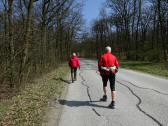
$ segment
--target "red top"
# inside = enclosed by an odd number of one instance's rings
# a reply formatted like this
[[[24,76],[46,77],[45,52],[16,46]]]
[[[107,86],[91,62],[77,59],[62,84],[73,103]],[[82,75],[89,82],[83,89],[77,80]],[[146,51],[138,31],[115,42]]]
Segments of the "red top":
[[[69,66],[72,68],[78,68],[79,67],[80,69],[80,61],[77,56],[72,56],[69,62]]]
[[[116,66],[117,69],[119,66],[119,63],[116,57],[117,56],[115,56],[111,53],[108,52],[108,53],[103,54],[101,57],[100,61],[98,63],[99,70],[102,76],[102,74],[109,74],[112,72],[108,71],[101,70],[101,67],[111,67]],[[116,74],[117,72],[117,70],[113,73]]]

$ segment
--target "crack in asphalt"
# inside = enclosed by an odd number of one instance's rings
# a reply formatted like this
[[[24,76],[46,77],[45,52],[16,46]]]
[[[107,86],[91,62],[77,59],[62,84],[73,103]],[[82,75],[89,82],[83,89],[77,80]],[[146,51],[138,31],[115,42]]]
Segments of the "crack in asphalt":
[[[96,114],[97,116],[101,116],[93,107],[92,109]]]
[[[160,126],[162,126],[164,125],[151,115],[143,110],[140,106],[142,102],[141,98],[128,86],[118,81],[115,81],[122,85],[126,87],[126,89],[127,87],[129,91],[138,99],[138,103],[136,105],[137,109],[143,113],[144,114],[151,119]],[[135,87],[142,89],[149,90],[153,91],[162,95],[168,95],[167,93],[161,92],[155,89],[142,87],[136,85],[131,82],[125,80],[121,80],[124,81],[130,84]],[[92,103],[91,95],[90,97],[89,89],[90,87],[84,83],[86,81],[80,73],[80,75],[83,81],[82,82],[83,85],[87,87],[87,93],[90,100]],[[107,118],[99,114],[96,110],[97,109],[92,108],[92,112],[93,110],[94,112],[97,116],[103,117],[101,118],[105,118],[105,120],[109,121]],[[91,64],[86,64],[89,65]]]
[[[136,85],[131,82],[126,80],[121,80],[127,82],[135,87],[142,89],[149,90],[156,92],[162,95],[168,95],[168,93],[161,92],[155,89],[142,87]]]
[[[144,114],[150,118],[156,123],[160,126],[163,126],[163,124],[156,119],[151,115],[144,111],[140,106],[140,105],[142,102],[141,98],[128,86],[118,81],[115,82],[117,82],[121,85],[126,86],[124,87],[128,88],[128,89],[138,100],[138,104],[137,102],[136,106],[138,109],[140,111]]]
[[[90,87],[84,83],[86,81],[82,75],[81,74],[80,72],[79,75],[80,76],[82,80],[81,84],[85,86],[87,89],[87,94],[89,98],[90,102],[92,102],[91,95],[90,97],[89,89]],[[97,114],[95,115],[101,116],[93,107],[92,110]]]
[[[80,76],[82,80],[81,84],[85,86],[87,89],[87,94],[89,98],[90,102],[92,102],[91,95],[90,97],[89,89],[90,87],[84,83],[86,81],[82,75],[80,74],[83,72],[80,72],[79,75]],[[98,116],[104,118],[105,122],[105,126],[108,126],[109,121],[106,117],[101,115],[96,109],[92,107],[92,111]]]

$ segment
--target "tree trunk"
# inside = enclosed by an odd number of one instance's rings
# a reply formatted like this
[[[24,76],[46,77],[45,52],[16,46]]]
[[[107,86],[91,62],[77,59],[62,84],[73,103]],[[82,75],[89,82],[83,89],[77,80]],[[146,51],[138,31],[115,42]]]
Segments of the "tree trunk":
[[[138,5],[139,3],[138,10],[139,8],[138,15],[138,16],[136,28],[135,42],[135,44],[136,54],[135,59],[138,60],[138,45],[139,41],[138,37],[139,33],[138,35],[139,31],[139,26],[141,18],[141,14],[142,4],[142,0],[139,0]]]
[[[161,1],[159,0],[157,0],[158,16],[159,20],[159,30],[160,38],[162,45],[163,53],[164,61],[167,61],[167,51],[165,41],[165,34],[163,29],[164,25],[163,24],[163,20],[161,14]]]
[[[9,34],[9,40],[10,54],[10,77],[9,75],[10,79],[10,87],[13,87],[14,85],[14,80],[13,82],[14,77],[13,73],[14,75],[14,47],[13,32],[13,17],[12,19],[13,11],[13,0],[8,0],[8,7],[9,5],[8,10],[8,28],[9,32],[8,30]]]
[[[25,68],[28,57],[29,52],[30,42],[31,41],[30,38],[31,22],[32,18],[33,4],[34,0],[29,0],[28,8],[27,13],[26,28],[25,35],[24,36],[24,40],[25,42],[24,47],[23,58],[21,68],[20,83],[22,81],[23,71]]]

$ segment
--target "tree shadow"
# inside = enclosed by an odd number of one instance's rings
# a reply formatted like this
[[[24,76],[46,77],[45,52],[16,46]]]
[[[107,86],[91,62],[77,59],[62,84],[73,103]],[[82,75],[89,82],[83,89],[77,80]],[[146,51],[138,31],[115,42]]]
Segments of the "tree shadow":
[[[71,84],[71,80],[66,80],[62,78],[54,78],[52,79],[58,81],[59,80],[66,83],[67,84]]]
[[[61,105],[65,105],[71,107],[76,107],[87,106],[96,107],[103,108],[107,108],[109,107],[95,104],[97,102],[102,102],[100,101],[77,101],[63,100],[59,100],[59,102]]]

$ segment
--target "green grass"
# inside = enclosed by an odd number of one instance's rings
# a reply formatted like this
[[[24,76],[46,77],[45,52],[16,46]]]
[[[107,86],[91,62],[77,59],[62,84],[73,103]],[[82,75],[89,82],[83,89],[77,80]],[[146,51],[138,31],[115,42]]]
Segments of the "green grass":
[[[162,76],[164,77],[168,77],[168,71],[164,66],[162,63],[153,63],[149,62],[135,61],[121,61],[121,67],[124,68],[135,70],[151,74],[156,75]]]
[[[25,89],[23,89],[20,93],[20,95],[17,95],[7,102],[3,101],[0,104],[0,125],[5,126],[40,126],[42,122],[43,118],[44,113],[45,115],[45,110],[47,107],[49,102],[53,96],[55,97],[59,97],[64,89],[65,85],[59,78],[64,78],[69,72],[69,68],[65,65],[63,65],[53,72],[50,73],[40,79],[39,79],[31,84],[28,84]]]

